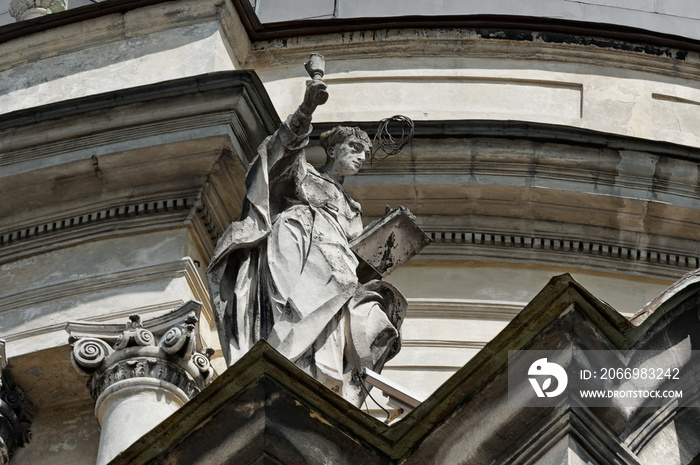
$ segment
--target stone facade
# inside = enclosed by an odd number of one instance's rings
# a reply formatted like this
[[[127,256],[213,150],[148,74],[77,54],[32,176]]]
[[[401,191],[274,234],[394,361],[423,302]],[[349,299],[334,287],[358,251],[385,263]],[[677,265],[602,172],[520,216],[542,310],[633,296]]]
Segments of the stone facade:
[[[588,408],[569,397],[553,408],[527,408],[509,403],[507,375],[508,351],[558,348],[574,351],[601,349],[642,353],[652,347],[669,349],[684,340],[696,340],[700,322],[698,318],[698,272],[686,276],[653,310],[653,317],[635,326],[566,275],[553,278],[526,308],[495,338],[430,397],[396,425],[388,426],[348,408],[347,404],[307,377],[301,377],[291,364],[263,342],[213,384],[206,404],[194,400],[124,453],[114,464],[125,464],[324,463],[413,464],[463,464],[486,463],[509,464],[660,464],[674,461],[688,463],[699,448],[696,434],[680,434],[674,439],[667,435],[669,429],[690,432],[698,420],[697,386],[698,360],[689,357],[683,367],[692,377],[686,380],[688,398],[650,413],[650,409]],[[193,431],[180,425],[186,417],[192,423],[207,423],[203,430]],[[214,444],[202,446],[205,436]],[[680,351],[690,355],[690,344]]]
[[[291,433],[290,419],[337,440],[340,452],[369,447],[361,456],[383,463],[560,463],[559,457],[593,463],[691,464],[700,452],[690,433],[697,424],[693,408],[669,406],[647,416],[562,408],[550,412],[510,411],[502,405],[504,357],[508,349],[564,340],[572,347],[589,348],[602,341],[624,350],[682,333],[697,345],[693,287],[662,305],[646,306],[682,276],[700,266],[698,161],[700,157],[697,18],[645,3],[631,9],[607,2],[548,2],[568,7],[588,5],[567,20],[540,19],[510,9],[514,2],[491,2],[498,11],[465,11],[456,16],[380,16],[360,19],[344,10],[328,21],[260,22],[266,2],[243,1],[107,1],[0,27],[0,312],[10,372],[30,411],[32,441],[11,451],[13,464],[95,464],[101,445],[95,402],[80,373],[73,368],[65,324],[123,325],[135,313],[148,323],[194,300],[203,303],[197,329],[198,348],[220,347],[204,275],[220,234],[242,213],[245,173],[258,145],[298,103],[309,78],[301,65],[313,51],[325,54],[331,97],[315,117],[308,155],[313,164],[325,161],[317,140],[322,131],[341,122],[360,126],[372,136],[379,120],[398,114],[414,120],[414,138],[399,154],[376,158],[345,184],[369,223],[383,214],[387,205],[409,207],[433,243],[386,279],[404,292],[409,305],[403,329],[403,348],[382,373],[429,399],[401,422],[388,428],[333,398],[264,349],[230,374],[250,372],[249,385],[232,380],[218,349],[210,361],[222,381],[211,384],[217,400],[173,398],[183,413],[155,433],[185,438],[224,403],[240,414],[245,401],[272,406],[252,411],[256,419],[275,419],[277,439]],[[597,14],[606,9],[637,11],[601,29]],[[279,451],[266,450],[245,458],[273,464]],[[586,331],[579,341],[555,322]],[[291,463],[304,463],[303,453],[286,448]],[[273,373],[255,388],[251,385],[264,368]],[[576,281],[561,278],[548,286],[552,276],[570,273]],[[379,406],[367,405],[371,415],[384,416]],[[137,439],[130,454],[148,441]]]

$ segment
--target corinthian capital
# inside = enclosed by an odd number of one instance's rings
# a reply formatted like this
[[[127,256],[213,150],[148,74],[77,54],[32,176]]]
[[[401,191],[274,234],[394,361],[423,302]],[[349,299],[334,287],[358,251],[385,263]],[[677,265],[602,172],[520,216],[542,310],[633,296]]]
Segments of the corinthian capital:
[[[88,384],[93,397],[96,401],[104,390],[119,381],[134,378],[153,378],[170,383],[180,389],[190,398],[194,396],[212,380],[213,372],[209,359],[214,350],[207,348],[197,348],[196,325],[201,304],[193,300],[171,313],[144,322],[138,315],[130,315],[128,323],[120,325],[108,324],[69,323],[66,329],[70,335],[69,341],[72,345],[71,360],[76,370],[89,377]]]
[[[145,321],[135,314],[124,324],[69,323],[66,329],[70,335],[72,363],[77,370],[88,377],[87,385],[95,402],[95,414],[101,426],[100,442],[96,465],[106,465],[119,453],[197,394],[212,380],[214,373],[209,361],[214,350],[198,345],[197,322],[201,306],[199,302],[191,301],[171,313]]]

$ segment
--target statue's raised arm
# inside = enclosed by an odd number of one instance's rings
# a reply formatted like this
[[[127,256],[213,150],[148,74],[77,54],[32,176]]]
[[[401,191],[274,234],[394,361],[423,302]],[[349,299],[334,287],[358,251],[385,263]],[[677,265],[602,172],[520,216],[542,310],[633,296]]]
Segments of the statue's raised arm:
[[[326,82],[321,79],[323,72],[307,84],[303,101],[293,114],[288,117],[273,134],[265,139],[258,149],[258,156],[253,160],[246,176],[247,191],[244,203],[241,221],[233,223],[218,242],[210,264],[210,269],[219,265],[222,258],[245,243],[246,239],[255,242],[262,239],[270,230],[273,220],[285,207],[285,201],[294,197],[297,178],[303,177],[307,162],[304,150],[309,141],[309,135],[312,129],[311,123],[312,115],[319,104],[325,103],[328,97]]]
[[[327,162],[318,169],[307,162],[304,152],[311,130],[311,117],[316,107],[328,98],[327,86],[321,79],[323,71],[306,64],[312,79],[307,86],[302,104],[258,149],[258,156],[249,169],[246,180],[247,191],[242,219],[232,223],[219,240],[207,273],[212,301],[224,355],[229,365],[236,363],[259,339],[265,339],[281,353],[317,379],[352,402],[359,403],[365,392],[358,375],[364,367],[380,372],[385,361],[397,352],[400,344],[399,329],[406,307],[406,301],[394,287],[382,281],[359,282],[356,273],[358,261],[348,243],[363,231],[360,205],[342,188],[344,179],[357,173],[370,152],[371,142],[367,134],[358,128],[337,127],[320,135],[320,144],[326,150]]]
[[[326,83],[320,79],[313,79],[307,85],[303,101],[293,114],[288,116],[286,120],[278,130],[266,140],[266,151],[268,158],[268,169],[275,167],[279,162],[283,162],[290,157],[304,157],[303,149],[308,143],[308,139],[311,129],[311,121],[313,113],[324,97],[328,95]]]

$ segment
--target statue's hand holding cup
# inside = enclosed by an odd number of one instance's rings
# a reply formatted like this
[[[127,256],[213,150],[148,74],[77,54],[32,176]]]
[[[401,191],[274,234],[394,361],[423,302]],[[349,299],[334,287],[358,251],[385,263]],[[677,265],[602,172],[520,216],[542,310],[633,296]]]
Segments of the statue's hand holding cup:
[[[307,85],[307,86],[302,106],[312,112],[317,106],[325,103],[328,98],[327,85],[322,79],[312,79]]]
[[[304,66],[308,74],[312,79],[312,84],[319,81],[323,83],[323,76],[325,75],[326,59],[320,54],[316,53],[312,53],[309,58],[309,60]],[[324,104],[328,98],[328,94],[324,84],[323,90],[319,87],[315,88],[312,102],[315,106]],[[308,93],[308,86],[307,88],[307,95]]]

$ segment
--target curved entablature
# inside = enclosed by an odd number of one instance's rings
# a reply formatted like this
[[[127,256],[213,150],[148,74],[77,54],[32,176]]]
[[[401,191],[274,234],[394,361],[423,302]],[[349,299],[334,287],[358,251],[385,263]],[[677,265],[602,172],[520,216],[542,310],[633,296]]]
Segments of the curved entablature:
[[[696,24],[700,17],[694,9],[695,5],[691,0],[668,2],[662,5],[646,2],[622,2],[618,0],[577,1],[565,0],[556,1],[536,0],[525,3],[502,0],[486,2],[428,2],[417,0],[405,0],[399,5],[391,1],[324,0],[312,2],[287,2],[283,0],[241,0],[239,6],[250,16],[255,15],[258,32],[267,37],[283,29],[291,23],[305,23],[319,28],[323,22],[333,22],[333,27],[342,27],[344,22],[398,22],[427,23],[431,21],[449,23],[469,21],[483,25],[508,22],[525,24],[548,23],[552,29],[559,27],[566,21],[570,22],[569,29],[576,27],[583,28],[585,23],[597,23],[596,31],[603,36],[631,32],[631,27],[656,33],[700,39]]]
[[[546,25],[545,29],[580,33],[605,37],[636,37],[648,42],[652,36],[680,39],[700,39],[697,26],[700,16],[695,12],[693,0],[674,1],[658,5],[648,2],[629,3],[614,0],[582,1],[561,0],[557,1],[535,0],[524,4],[507,0],[500,0],[483,3],[473,2],[429,2],[410,0],[402,2],[400,8],[390,1],[325,0],[310,2],[287,2],[283,0],[232,0],[251,35],[257,39],[299,35],[321,30],[329,31],[352,30],[358,24],[374,24],[381,28],[403,24],[408,27],[427,27],[434,24],[486,27],[491,26],[530,29]],[[54,15],[69,10],[72,17],[93,17],[158,3],[158,0],[103,1],[74,0],[63,3],[63,8],[49,8]],[[45,19],[41,14],[16,19],[11,16],[21,6],[11,7],[12,0],[0,0],[0,26],[27,22],[38,17]],[[70,21],[65,14],[62,23]],[[14,32],[22,28],[8,28]]]
[[[409,206],[435,241],[420,257],[436,259],[475,259],[560,264],[670,279],[699,266],[698,233],[699,150],[692,147],[557,125],[516,121],[450,120],[446,121],[415,121],[415,139],[399,154],[365,163],[360,175],[348,182],[348,190],[361,202],[367,219],[380,216],[387,204]],[[254,152],[241,131],[241,112],[233,112],[221,97],[244,73],[226,73],[89,97],[70,104],[55,104],[4,116],[0,120],[6,150],[2,162],[7,199],[22,193],[22,201],[29,211],[7,202],[2,210],[7,222],[0,230],[0,258],[2,262],[96,238],[148,224],[166,228],[193,219],[208,250],[231,219],[237,218],[240,198],[221,210],[221,195],[239,196],[201,187],[206,175],[216,181],[215,160],[238,160],[226,176],[242,185],[244,168]],[[149,172],[167,162],[168,156],[188,164],[194,171]],[[272,110],[258,83],[246,90]],[[375,122],[344,122],[375,134]],[[311,162],[323,162],[319,146],[309,149]],[[314,137],[331,126],[329,122],[315,125]],[[262,124],[269,130],[274,127],[275,115]],[[69,179],[82,180],[80,188],[70,188]],[[64,122],[60,131],[54,129],[58,117]],[[66,192],[59,198],[50,195],[58,189]],[[72,142],[68,152],[64,139],[70,135]],[[216,107],[200,103],[219,99]],[[128,123],[116,122],[129,113]],[[206,85],[208,94],[197,90]],[[97,111],[109,116],[96,118]]]
[[[7,111],[210,72],[246,68],[257,71],[280,115],[289,114],[297,95],[301,95],[307,78],[299,64],[312,52],[320,52],[329,59],[326,80],[333,89],[333,97],[315,117],[316,122],[377,121],[397,113],[417,121],[460,120],[522,121],[560,125],[700,148],[697,109],[700,104],[700,39],[676,35],[637,27],[601,27],[601,23],[518,16],[405,16],[386,18],[343,18],[260,24],[249,2],[242,0],[220,3],[194,2],[110,1],[0,27],[0,110]],[[660,17],[673,16],[661,12],[649,13]]]

